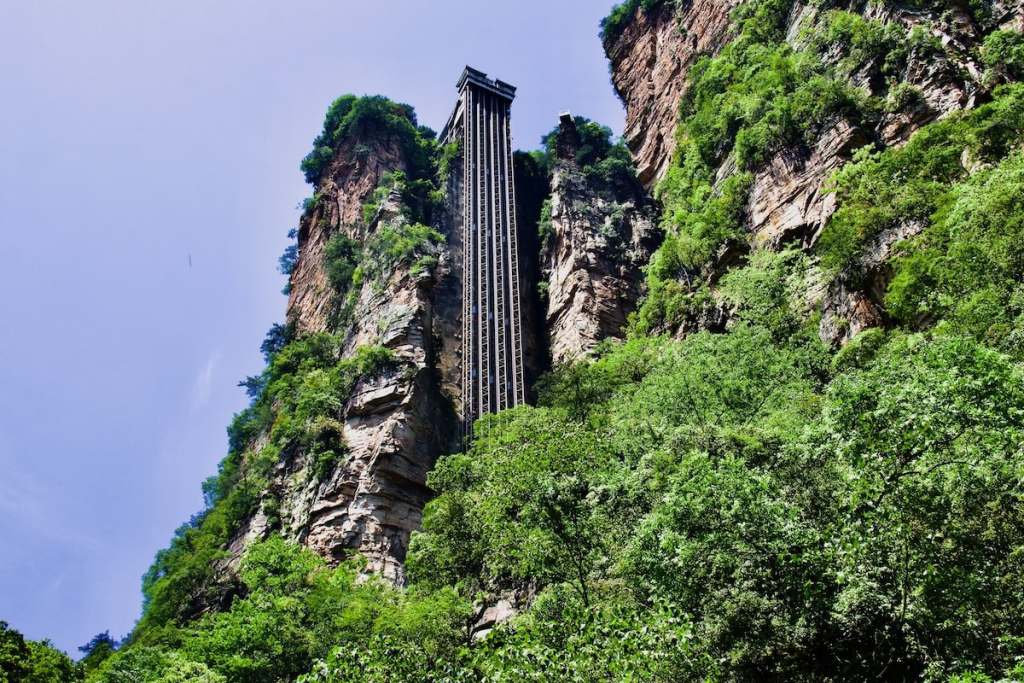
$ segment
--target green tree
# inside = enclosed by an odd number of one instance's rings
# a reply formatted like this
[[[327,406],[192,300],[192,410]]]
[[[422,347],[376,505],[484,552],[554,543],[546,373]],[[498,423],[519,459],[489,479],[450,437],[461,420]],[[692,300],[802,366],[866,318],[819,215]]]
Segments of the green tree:
[[[30,664],[31,670],[26,680],[35,683],[69,683],[81,680],[83,672],[67,654],[59,650],[48,640],[41,641],[27,641],[30,652]]]
[[[205,665],[188,659],[177,651],[161,647],[131,646],[118,652],[103,663],[101,667],[88,679],[90,683],[225,683],[225,678]]]
[[[822,420],[808,434],[801,470],[821,472],[801,487],[811,502],[824,498],[837,501],[835,520],[819,523],[832,537],[828,544],[839,590],[832,610],[840,634],[832,653],[864,675],[902,669],[906,676],[944,677],[963,670],[982,669],[993,675],[1010,668],[1021,653],[1019,635],[1024,627],[1019,607],[1024,596],[1021,559],[1024,555],[1021,448],[1024,425],[1024,388],[1021,371],[1004,356],[969,339],[909,337],[893,339],[868,366],[842,374],[830,389]]]
[[[427,580],[439,581],[470,568],[479,574],[464,578],[487,588],[564,583],[572,587],[586,606],[590,601],[590,583],[604,573],[613,535],[615,486],[601,476],[615,467],[616,457],[600,436],[561,416],[557,410],[522,407],[496,416],[484,417],[474,425],[476,439],[467,454],[451,456],[441,461],[430,476],[430,483],[441,495],[425,510],[424,533],[413,541],[416,559],[410,563],[410,572]],[[468,528],[451,528],[447,523],[455,518],[470,524]]]
[[[26,675],[30,672],[30,650],[22,634],[9,626],[6,622],[0,620],[0,673],[3,677],[4,683],[14,683],[24,680]]]
[[[86,673],[93,671],[99,668],[105,660],[115,653],[118,647],[118,642],[110,636],[109,631],[105,631],[96,635],[87,643],[79,647],[79,651],[83,653],[80,663]]]

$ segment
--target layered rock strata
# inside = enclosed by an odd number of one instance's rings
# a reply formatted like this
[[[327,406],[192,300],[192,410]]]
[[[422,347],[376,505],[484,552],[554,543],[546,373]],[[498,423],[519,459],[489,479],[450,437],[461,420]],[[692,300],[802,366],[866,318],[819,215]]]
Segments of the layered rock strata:
[[[1024,12],[1024,2],[993,2],[986,27],[975,22],[965,6],[915,7],[890,3],[851,3],[836,8],[861,13],[867,19],[896,24],[905,36],[915,29],[926,39],[911,48],[899,73],[889,74],[889,80],[916,94],[914,105],[885,112],[861,125],[837,116],[814,139],[781,148],[755,170],[743,221],[753,247],[776,249],[795,243],[810,250],[835,209],[835,199],[826,186],[833,173],[850,159],[854,150],[866,144],[901,145],[921,126],[985,100],[989,90],[976,54],[985,35],[996,27],[1017,27]],[[644,183],[651,188],[670,166],[680,103],[688,87],[688,70],[701,55],[714,56],[735,34],[727,16],[737,2],[660,2],[651,9],[640,9],[618,37],[605,43],[615,87],[626,107],[626,137]],[[919,225],[898,226],[869,246],[862,265],[870,270],[870,277],[839,277],[821,295],[822,320],[820,332],[825,341],[839,345],[863,328],[886,323],[880,296],[887,284],[885,262],[896,238],[911,236]],[[825,11],[815,4],[795,2],[790,12],[785,39],[797,48],[806,37],[802,30]],[[852,82],[874,96],[886,97],[887,82],[874,76],[882,66],[869,59],[850,76]],[[731,156],[716,170],[719,182],[736,170]],[[843,59],[844,53],[825,54],[826,61]]]
[[[439,454],[457,448],[457,427],[451,402],[457,397],[443,390],[439,368],[456,364],[451,344],[439,345],[435,304],[450,315],[452,291],[449,245],[432,246],[437,265],[422,271],[402,263],[379,278],[366,278],[350,298],[343,315],[338,294],[332,290],[326,271],[326,244],[339,232],[362,244],[384,227],[396,228],[408,222],[399,192],[392,192],[367,224],[362,208],[388,172],[407,169],[401,148],[386,139],[350,140],[339,148],[316,190],[315,203],[302,220],[299,233],[299,257],[291,278],[288,319],[298,335],[329,331],[343,337],[341,359],[352,357],[361,347],[376,346],[391,350],[394,360],[385,370],[359,380],[337,416],[342,427],[339,441],[346,454],[325,476],[315,476],[309,453],[289,453],[281,459],[262,507],[242,529],[234,546],[236,557],[248,541],[264,536],[272,529],[266,501],[274,500],[273,527],[334,562],[357,552],[367,558],[366,570],[400,583],[404,580],[402,567],[411,532],[419,527],[423,506],[431,495],[425,481]]]

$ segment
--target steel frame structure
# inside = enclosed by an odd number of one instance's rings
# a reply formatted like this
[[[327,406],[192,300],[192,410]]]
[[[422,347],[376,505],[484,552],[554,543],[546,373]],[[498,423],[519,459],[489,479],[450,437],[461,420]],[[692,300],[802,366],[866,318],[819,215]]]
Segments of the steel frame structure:
[[[461,162],[453,164],[453,183],[456,205],[461,208],[462,264],[462,416],[467,436],[476,417],[525,403],[525,395],[515,194],[510,127],[510,107],[515,95],[514,87],[467,66],[458,81],[458,101],[440,136],[441,143],[459,142]]]

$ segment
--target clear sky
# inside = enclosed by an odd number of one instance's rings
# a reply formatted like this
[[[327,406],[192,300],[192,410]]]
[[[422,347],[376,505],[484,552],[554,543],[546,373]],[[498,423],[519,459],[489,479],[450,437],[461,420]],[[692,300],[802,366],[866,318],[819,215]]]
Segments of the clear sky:
[[[454,100],[454,83],[466,63],[519,87],[512,113],[516,146],[531,149],[566,108],[621,130],[623,112],[611,88],[596,29],[613,0],[270,1],[2,0],[0,4],[0,232],[3,236],[0,318],[0,618],[34,639],[48,637],[70,652],[100,630],[125,635],[140,613],[140,577],[176,527],[201,507],[200,485],[226,451],[225,426],[246,400],[236,381],[261,369],[258,345],[270,324],[283,318],[285,303],[275,263],[298,216],[297,203],[310,192],[298,169],[331,99],[346,92],[386,95],[416,106],[421,123],[440,129]]]

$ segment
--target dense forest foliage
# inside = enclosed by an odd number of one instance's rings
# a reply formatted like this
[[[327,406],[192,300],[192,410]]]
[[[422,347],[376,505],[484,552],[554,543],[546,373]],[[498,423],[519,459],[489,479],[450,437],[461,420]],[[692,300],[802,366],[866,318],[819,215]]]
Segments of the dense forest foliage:
[[[268,501],[260,497],[272,467],[291,451],[313,453],[320,474],[345,455],[330,448],[337,409],[355,382],[396,362],[384,348],[367,347],[342,361],[339,335],[296,336],[287,326],[274,327],[263,346],[268,369],[244,382],[253,402],[229,427],[230,453],[204,487],[208,508],[184,525],[144,578],[145,612],[125,644],[99,643],[79,666],[45,643],[31,643],[0,623],[0,668],[11,681],[222,682],[848,680],[955,680],[965,683],[1024,678],[1024,86],[1024,41],[1013,31],[992,31],[978,54],[994,91],[980,106],[927,125],[900,148],[865,144],[830,182],[838,207],[813,249],[752,250],[711,285],[700,274],[724,244],[745,240],[742,211],[752,171],[780,146],[814,138],[836,115],[867,124],[886,111],[914,105],[915,92],[890,77],[909,53],[939,49],[931,38],[841,11],[824,12],[795,48],[782,39],[790,0],[748,0],[736,9],[734,38],[717,56],[700,58],[681,108],[676,158],[657,190],[667,237],[648,268],[648,294],[622,342],[606,342],[593,357],[552,371],[540,382],[538,403],[482,418],[466,451],[441,458],[428,482],[435,492],[407,556],[408,587],[362,578],[357,556],[336,567],[276,535],[248,547],[234,581],[224,581],[226,546],[241,519]],[[367,221],[390,190],[404,192],[408,218],[364,244],[339,236],[327,247],[327,273],[338,298],[339,326],[354,285],[404,264],[430,269],[441,235],[423,223],[451,151],[442,150],[403,104],[347,96],[336,101],[302,169],[314,183],[348,135],[397,134],[423,168],[388,178],[366,209]],[[857,282],[865,248],[882,231],[912,220],[924,227],[898,246],[884,300],[888,324],[864,331],[840,349],[821,342],[811,291],[839,278]],[[629,167],[625,149],[606,129],[581,119],[580,164],[607,182]],[[606,42],[620,35],[637,11],[657,11],[666,1],[628,0],[601,25]],[[484,634],[475,628],[481,607],[501,599],[517,604],[518,615]],[[729,312],[721,330],[668,334],[712,304]],[[867,63],[876,64],[886,95],[871,97],[848,79]],[[531,160],[537,174],[549,171],[554,137]],[[722,180],[714,171],[729,157],[734,172]]]

